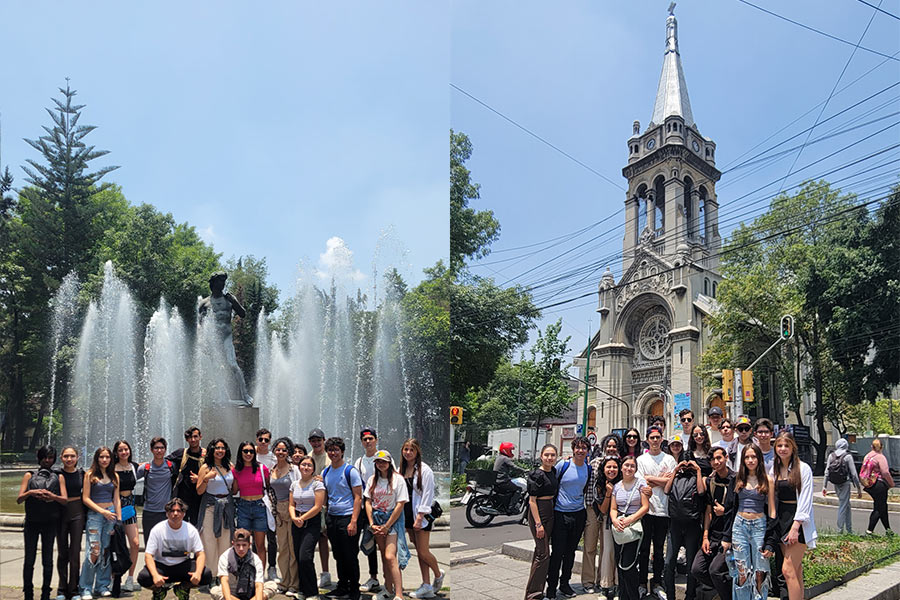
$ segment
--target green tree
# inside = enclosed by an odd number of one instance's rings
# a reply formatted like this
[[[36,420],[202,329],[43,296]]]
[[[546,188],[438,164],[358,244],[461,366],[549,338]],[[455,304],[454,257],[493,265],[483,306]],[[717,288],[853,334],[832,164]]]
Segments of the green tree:
[[[470,171],[465,167],[465,163],[472,155],[472,145],[466,134],[450,129],[450,271],[455,274],[464,268],[466,259],[479,258],[488,255],[490,243],[499,237],[500,226],[492,211],[477,211],[469,206],[469,200],[479,199],[479,185],[471,181]]]

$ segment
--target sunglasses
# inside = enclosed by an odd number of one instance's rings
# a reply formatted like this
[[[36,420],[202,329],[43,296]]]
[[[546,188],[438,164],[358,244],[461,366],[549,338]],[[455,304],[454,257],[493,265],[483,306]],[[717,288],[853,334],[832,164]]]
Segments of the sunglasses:
[[[702,438],[705,437],[705,433],[701,431],[697,431],[692,434],[693,437],[698,437]]]
[[[750,427],[739,427],[738,426],[737,431],[742,432],[748,432],[750,431]]]
[[[261,443],[266,443],[270,442],[271,438],[269,437],[258,437],[257,440]]]
[[[639,436],[632,434],[624,436],[627,439],[638,439]]]
[[[680,421],[683,422],[691,422],[694,420],[691,418],[681,418]]]
[[[245,454],[256,454],[256,452],[254,449],[244,448],[246,449],[242,449],[242,453]]]

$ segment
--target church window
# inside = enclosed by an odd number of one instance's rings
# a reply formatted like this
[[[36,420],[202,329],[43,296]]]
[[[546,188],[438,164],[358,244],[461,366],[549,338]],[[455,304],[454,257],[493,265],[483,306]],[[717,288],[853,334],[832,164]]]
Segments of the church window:
[[[666,200],[664,178],[661,174],[654,181],[656,213],[655,217],[656,230],[660,232],[665,230],[666,225],[665,220],[665,211]]]
[[[710,282],[708,278],[705,278],[704,281],[704,288],[703,286],[704,291],[704,295],[709,296],[709,292]]]
[[[717,283],[715,282],[713,282],[712,289],[712,297],[715,298],[717,293]]]
[[[706,232],[706,209],[707,191],[704,186],[699,186],[699,197],[697,223],[698,222],[697,227],[701,241],[705,241],[707,235]]]
[[[683,364],[684,360],[684,347],[682,346],[680,346],[680,364]]]
[[[605,376],[605,360],[603,361],[601,361],[601,376]]]
[[[670,326],[667,316],[660,314],[656,314],[647,319],[640,330],[639,339],[639,346],[642,354],[649,360],[657,360],[663,357],[668,351],[670,346],[669,333]]]
[[[685,217],[688,229],[687,229],[689,237],[693,237],[696,233],[695,228],[695,224],[693,221],[692,198],[693,192],[693,180],[689,177],[685,177],[684,181],[683,202]]]

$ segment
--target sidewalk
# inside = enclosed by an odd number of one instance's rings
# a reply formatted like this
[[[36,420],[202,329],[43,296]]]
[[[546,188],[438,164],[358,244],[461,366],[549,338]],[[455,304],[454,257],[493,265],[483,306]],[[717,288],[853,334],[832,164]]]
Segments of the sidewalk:
[[[0,594],[0,600],[22,600],[21,580],[24,556],[22,532],[5,530],[0,532]],[[450,539],[450,531],[447,527],[435,530],[431,537],[431,550],[437,559],[440,566],[446,573],[442,591],[437,598],[448,599],[451,582],[449,545]],[[414,547],[409,545],[412,556],[406,569],[402,573],[404,594],[414,591],[421,583],[421,575]],[[40,554],[39,550],[33,579],[35,587],[36,597],[40,596],[41,575]],[[131,594],[124,593],[122,597],[129,597],[135,600],[150,600],[152,594],[147,589]],[[367,557],[360,553],[359,558],[362,583],[368,578],[368,564]],[[202,600],[210,599],[209,595],[194,591],[190,597]],[[53,599],[56,595],[55,546],[54,548]],[[143,551],[139,555],[135,575],[143,568]],[[332,579],[336,578],[335,564],[333,558],[329,560]],[[321,568],[318,552],[316,552],[316,572],[320,574]],[[383,582],[383,572],[381,559],[379,557],[379,580]],[[287,596],[279,594],[274,599],[286,600]],[[364,593],[362,598],[371,598],[372,594]],[[170,592],[168,598],[174,598],[174,594]]]

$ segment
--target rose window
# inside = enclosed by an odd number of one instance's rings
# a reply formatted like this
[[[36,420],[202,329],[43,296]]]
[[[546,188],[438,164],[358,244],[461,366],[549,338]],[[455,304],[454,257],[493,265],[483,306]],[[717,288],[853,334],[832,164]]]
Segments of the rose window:
[[[641,329],[639,337],[639,346],[642,354],[649,360],[656,360],[662,358],[669,349],[670,343],[668,335],[670,327],[668,320],[664,315],[655,315],[646,320]]]

